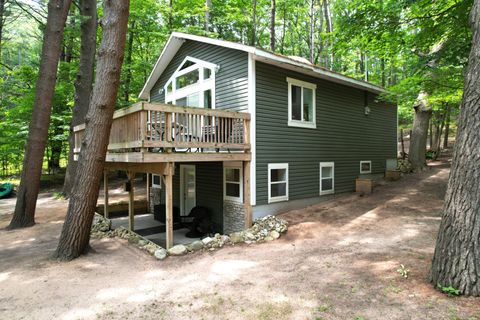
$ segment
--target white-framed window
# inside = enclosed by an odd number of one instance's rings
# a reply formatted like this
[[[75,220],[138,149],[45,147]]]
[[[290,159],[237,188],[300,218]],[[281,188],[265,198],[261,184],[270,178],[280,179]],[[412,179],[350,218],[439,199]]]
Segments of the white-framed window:
[[[330,194],[334,193],[334,162],[320,162],[320,174],[319,179],[320,183],[319,191],[320,195]]]
[[[152,187],[157,188],[161,188],[161,185],[162,179],[161,175],[153,174],[151,176],[151,183]]]
[[[308,128],[316,128],[316,85],[312,83],[307,82],[287,77],[288,87],[288,125],[292,126]]]
[[[204,108],[215,109],[215,72],[219,66],[202,60],[187,56],[182,62],[166,83],[163,89],[165,94],[165,103],[174,105]]]
[[[272,164],[268,164],[268,203],[283,201],[288,201],[288,176],[289,178],[288,169],[288,163],[274,163]]]
[[[233,201],[238,202],[243,202],[243,167],[241,162],[224,162],[224,180],[223,178],[224,185],[224,199]]]
[[[367,174],[371,173],[371,161],[360,161],[360,174]]]

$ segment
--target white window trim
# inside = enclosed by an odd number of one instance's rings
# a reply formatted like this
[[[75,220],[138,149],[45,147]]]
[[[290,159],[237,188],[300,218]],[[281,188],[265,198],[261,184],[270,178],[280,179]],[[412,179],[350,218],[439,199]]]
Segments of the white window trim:
[[[315,129],[316,127],[316,86],[315,84],[288,77],[287,76],[288,90],[288,126],[307,128],[311,128]],[[302,106],[301,111],[303,115],[303,88],[313,89],[312,101],[313,103],[312,118],[313,118],[311,122],[307,122],[302,120],[292,120],[292,103],[291,99],[292,95],[292,85],[298,86],[302,88],[301,93],[302,93],[301,100],[301,104]]]
[[[370,174],[372,171],[372,162],[370,161],[360,161],[360,174]],[[371,170],[366,171],[362,171],[362,164],[365,163],[369,163],[370,169]]]
[[[320,162],[319,167],[320,170],[319,175],[319,193],[320,195],[333,194],[335,191],[334,183],[335,181],[335,171],[334,162]],[[322,168],[325,167],[331,167],[332,169],[332,178],[331,176],[332,182],[332,189],[328,190],[322,190],[322,179],[323,181],[322,172]]]
[[[224,200],[228,200],[230,201],[243,203],[243,166],[241,162],[224,162],[223,177],[223,192]],[[234,169],[239,169],[239,183],[240,197],[236,197],[228,196],[226,194],[226,170],[227,168]],[[238,183],[236,182],[228,182],[231,183]]]
[[[211,90],[212,109],[215,109],[215,76],[218,65],[208,62],[190,56],[186,56],[172,75],[166,82],[163,88],[165,95],[165,103],[176,104],[176,100],[187,97],[192,94],[199,93],[199,108],[205,108],[204,103],[204,91]],[[198,82],[179,89],[176,88],[176,79],[177,77],[197,69],[199,70],[199,80]],[[203,79],[204,68],[210,69],[211,74],[209,79]],[[180,70],[183,64],[188,61],[194,62],[195,64],[184,69]],[[172,92],[167,94],[167,88],[170,83],[172,84]]]
[[[162,187],[162,177],[163,179],[162,175],[152,174],[151,175],[151,185],[153,188],[157,188],[161,189]],[[157,177],[158,175],[160,183],[159,184],[155,184],[154,181],[154,177]]]
[[[184,189],[184,173],[183,168],[185,168],[189,167],[194,169],[194,178],[195,176],[194,183],[195,194],[194,197],[194,204],[195,202],[194,208],[197,204],[197,184],[196,177],[197,179],[196,169],[196,165],[180,165],[180,215],[184,216],[188,216],[189,212],[185,212],[185,208]]]
[[[289,199],[289,164],[287,163],[271,163],[269,164],[268,165],[268,203],[271,203],[283,201],[288,201]],[[284,196],[271,197],[271,186],[272,185],[271,178],[271,170],[273,169],[285,169],[286,171],[286,195]],[[281,182],[274,182],[277,183],[284,183],[283,181]]]

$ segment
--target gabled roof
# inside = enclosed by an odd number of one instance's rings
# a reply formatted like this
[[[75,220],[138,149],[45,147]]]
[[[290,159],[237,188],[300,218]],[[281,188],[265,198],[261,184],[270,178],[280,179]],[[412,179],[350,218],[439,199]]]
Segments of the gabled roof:
[[[253,58],[257,61],[277,66],[318,78],[324,79],[341,84],[361,89],[375,93],[382,93],[387,91],[383,88],[365,81],[355,79],[309,63],[304,62],[297,58],[284,56],[253,47],[233,42],[206,37],[177,32],[173,32],[170,36],[160,55],[139,96],[140,99],[148,99],[150,91],[169,63],[173,58],[185,40],[191,40],[227,48],[238,50],[252,54]]]

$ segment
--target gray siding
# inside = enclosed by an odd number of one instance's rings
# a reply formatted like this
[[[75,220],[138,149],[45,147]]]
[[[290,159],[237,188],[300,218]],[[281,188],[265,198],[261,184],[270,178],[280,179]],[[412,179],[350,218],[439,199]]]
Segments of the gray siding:
[[[206,207],[211,213],[213,222],[215,223],[216,231],[222,232],[223,226],[223,162],[200,162],[198,163],[184,163],[188,165],[195,165],[196,175],[196,202],[197,206]],[[175,173],[173,177],[173,206],[180,208],[180,164],[178,162],[175,166]],[[165,187],[162,190],[162,197],[164,200],[164,193]]]
[[[181,47],[153,87],[150,98],[152,102],[165,102],[164,97],[164,93],[160,93],[159,89],[163,88],[165,84],[187,55],[189,56],[219,65],[221,69],[215,74],[216,87],[215,89],[216,109],[225,109],[235,111],[248,111],[248,54],[244,52],[189,40],[187,40]]]
[[[268,163],[289,163],[289,200],[315,197],[319,197],[319,162],[335,161],[335,193],[354,191],[355,178],[359,176],[359,161],[364,160],[372,160],[372,174],[384,172],[386,159],[396,158],[396,106],[375,102],[374,94],[368,93],[368,102],[371,112],[369,116],[365,116],[364,111],[365,91],[310,77],[277,67],[257,62],[256,67],[256,148],[257,155],[256,174],[257,205],[267,204],[268,200]],[[288,127],[288,87],[286,76],[316,84],[316,129]]]

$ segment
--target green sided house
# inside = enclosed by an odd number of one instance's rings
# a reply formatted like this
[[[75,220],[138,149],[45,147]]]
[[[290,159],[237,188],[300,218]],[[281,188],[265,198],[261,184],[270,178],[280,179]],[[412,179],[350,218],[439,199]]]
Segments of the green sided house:
[[[364,174],[384,174],[388,161],[397,157],[397,106],[378,101],[378,96],[385,89],[313,65],[303,58],[283,56],[241,44],[182,33],[172,33],[139,96],[144,101],[115,113],[106,162],[107,168],[151,173],[150,200],[152,210],[163,208],[161,212],[165,217],[168,246],[172,245],[172,226],[177,216],[187,216],[195,206],[207,208],[216,232],[230,233],[249,226],[255,218],[313,204],[323,197],[338,193],[355,191],[355,179]],[[75,128],[78,153],[84,126]]]

